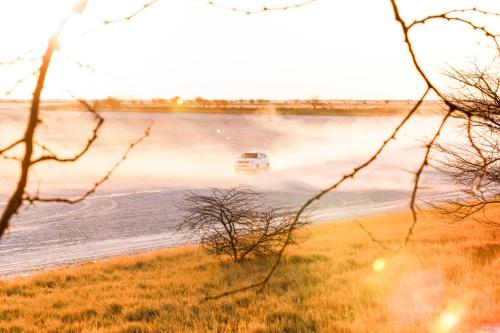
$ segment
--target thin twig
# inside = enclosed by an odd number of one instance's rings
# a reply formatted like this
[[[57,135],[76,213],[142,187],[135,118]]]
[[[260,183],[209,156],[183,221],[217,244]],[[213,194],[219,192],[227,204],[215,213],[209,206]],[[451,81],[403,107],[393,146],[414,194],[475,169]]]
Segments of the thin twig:
[[[66,163],[67,162],[75,162],[81,158],[92,146],[98,137],[99,131],[104,123],[104,119],[97,112],[87,101],[80,99],[79,98],[79,102],[95,117],[96,123],[91,135],[86,144],[78,153],[71,157],[62,157],[58,156],[50,150],[45,146],[40,147],[49,153],[40,157],[36,159],[31,162],[32,165],[48,160]]]
[[[37,195],[33,196],[27,194],[22,198],[26,201],[30,203],[37,202],[52,202],[74,204],[78,203],[84,200],[97,191],[98,188],[110,178],[113,173],[127,158],[129,154],[133,149],[136,146],[142,142],[146,138],[150,135],[151,128],[153,124],[152,122],[150,125],[148,125],[142,136],[138,139],[130,144],[122,156],[107,172],[102,178],[95,183],[92,187],[79,197],[74,198],[70,198],[56,197],[50,198],[41,197]]]

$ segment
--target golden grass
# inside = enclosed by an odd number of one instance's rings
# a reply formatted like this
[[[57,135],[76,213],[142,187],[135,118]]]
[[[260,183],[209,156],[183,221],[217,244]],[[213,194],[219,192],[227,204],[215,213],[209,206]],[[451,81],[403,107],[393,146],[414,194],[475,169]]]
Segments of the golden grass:
[[[263,294],[247,292],[215,301],[203,302],[202,297],[252,282],[270,266],[271,259],[257,259],[238,264],[210,258],[192,247],[163,250],[141,255],[127,256],[39,274],[33,276],[0,282],[0,332],[321,332],[457,332],[500,320],[499,252],[498,230],[485,228],[475,223],[467,222],[450,227],[435,218],[426,217],[417,227],[414,239],[406,249],[397,253],[385,251],[375,244],[352,222],[330,223],[311,228],[311,237],[299,247],[289,251],[283,264]],[[401,212],[359,219],[380,238],[395,246],[404,235],[409,222],[409,214]]]

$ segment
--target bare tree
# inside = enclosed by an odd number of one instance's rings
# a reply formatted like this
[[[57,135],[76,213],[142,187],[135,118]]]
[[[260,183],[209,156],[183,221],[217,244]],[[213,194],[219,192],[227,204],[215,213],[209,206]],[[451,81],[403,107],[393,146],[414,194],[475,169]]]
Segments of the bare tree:
[[[316,108],[323,105],[323,104],[318,95],[314,95],[316,96],[312,96],[309,100],[308,98],[307,102],[314,110],[318,109]]]
[[[119,108],[123,105],[123,101],[121,99],[114,97],[113,97],[110,96],[103,100],[99,100],[95,102],[94,107],[117,108]]]
[[[490,204],[500,204],[500,80],[499,64],[491,68],[484,70],[475,65],[472,70],[450,70],[445,74],[455,83],[459,85],[454,89],[458,92],[447,97],[459,107],[459,112],[453,115],[463,123],[463,135],[466,139],[466,144],[436,144],[437,151],[440,153],[435,160],[437,168],[444,172],[461,190],[461,195],[454,200],[447,200],[432,205],[440,212],[450,217],[452,222],[458,221],[473,215],[477,221],[494,226],[500,226],[500,222],[486,218],[484,209]]]
[[[228,100],[222,99],[216,99],[212,101],[215,105],[215,106],[220,108],[225,109],[229,107],[230,103]]]
[[[182,100],[180,96],[175,96],[171,98],[170,101],[172,105],[177,105],[179,102],[180,101]]]
[[[169,100],[168,100],[164,98],[154,98],[150,101],[155,105],[157,105],[164,106],[169,104]]]
[[[205,99],[205,98],[198,96],[196,97],[195,97],[194,101],[198,107],[206,108],[208,104],[208,100]]]
[[[294,223],[295,212],[283,208],[263,207],[263,198],[259,193],[247,188],[238,187],[227,189],[212,189],[209,194],[202,194],[192,193],[183,201],[177,205],[185,214],[177,229],[192,237],[199,238],[202,248],[209,254],[219,256],[230,256],[235,263],[241,261],[250,256],[263,256],[275,253],[286,241],[290,246],[298,243],[299,239],[296,231],[309,223],[305,219],[301,219],[298,223]],[[292,236],[290,240],[287,240],[289,232]]]

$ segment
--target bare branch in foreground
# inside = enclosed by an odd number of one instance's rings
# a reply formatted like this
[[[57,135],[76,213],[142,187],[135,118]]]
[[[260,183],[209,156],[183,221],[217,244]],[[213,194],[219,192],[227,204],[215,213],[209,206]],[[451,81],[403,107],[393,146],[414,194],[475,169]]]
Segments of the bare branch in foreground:
[[[33,57],[17,57],[14,59],[10,60],[0,61],[0,66],[8,66],[17,64],[23,62],[33,62],[39,60],[41,60],[41,56],[35,56]]]
[[[479,121],[491,127],[498,125],[498,118],[488,119],[475,117],[466,104],[445,94],[431,79],[419,60],[410,37],[412,29],[427,22],[438,20],[463,24],[472,29],[482,32],[488,40],[493,42],[500,55],[500,49],[498,41],[499,35],[487,28],[476,24],[470,20],[459,15],[464,14],[478,14],[488,16],[500,16],[496,13],[480,10],[476,8],[462,9],[457,9],[416,20],[408,24],[402,17],[396,0],[387,0],[392,8],[395,20],[400,25],[406,45],[414,67],[424,82],[426,87],[425,92],[412,109],[383,143],[378,150],[365,161],[343,176],[339,180],[306,201],[296,215],[294,220],[289,229],[287,240],[278,253],[277,259],[264,279],[254,284],[235,290],[226,292],[216,296],[208,297],[206,299],[215,299],[251,289],[263,290],[275,272],[283,257],[285,251],[291,240],[291,234],[295,223],[299,221],[301,214],[314,202],[321,199],[325,194],[336,189],[347,180],[355,177],[357,173],[372,164],[396,136],[400,129],[405,125],[418,109],[429,93],[435,93],[446,106],[447,110],[438,128],[425,148],[423,159],[415,173],[412,192],[409,204],[413,218],[412,223],[401,246],[405,246],[408,244],[418,220],[416,201],[422,175],[429,163],[429,157],[436,144],[447,121],[451,117],[460,115],[469,117],[472,123]],[[137,143],[133,143],[125,153],[123,157],[95,186],[82,196],[76,199],[54,198],[41,198],[37,195],[30,197],[23,192],[27,179],[27,174],[20,179],[18,188],[22,188],[20,196],[16,194],[17,200],[26,200],[30,202],[40,201],[45,202],[59,202],[74,203],[79,202],[95,192],[98,186],[104,182],[125,158],[130,150]],[[31,164],[47,160],[62,162],[71,162],[76,160],[81,156],[78,152],[74,157],[64,158],[57,157],[48,147],[40,146],[46,154],[41,159],[33,161],[29,158],[23,160],[23,173]],[[208,4],[234,11],[248,14],[300,7],[318,0],[309,0],[298,4],[273,8],[264,6],[263,8],[253,11],[248,11],[237,8],[219,6],[215,1],[207,1]],[[33,137],[38,119],[38,102],[33,99],[31,115],[35,117],[35,123],[28,128],[27,133],[30,137],[21,141],[26,143],[26,152],[31,156],[34,142]],[[153,0],[126,17],[104,21],[102,26],[130,20],[159,0]],[[478,204],[474,203],[466,214],[481,211],[484,202],[494,202],[482,192],[476,193],[483,201]],[[482,185],[485,179],[483,170],[473,170],[477,176],[474,180]],[[476,151],[481,149],[477,139],[469,134],[470,143]],[[85,153],[97,136],[98,125],[93,135],[81,153]],[[364,226],[360,225],[363,231],[367,233],[371,239],[385,248],[382,242],[378,241]],[[35,95],[41,92],[38,87],[41,77],[46,75],[42,70],[46,60],[44,55],[44,61],[42,65]],[[10,209],[9,214],[14,214],[18,207],[14,207],[14,210]],[[487,157],[483,154],[483,167]],[[0,229],[0,237],[2,234],[4,229]],[[3,216],[0,228],[4,223]],[[148,128],[145,137],[150,132]],[[89,32],[95,31],[99,27]],[[50,61],[50,56],[46,67]],[[43,78],[41,84],[43,88]],[[138,140],[140,142],[144,137]]]
[[[49,41],[44,55],[42,59],[42,63],[38,71],[39,75],[32,99],[29,117],[25,134],[22,140],[25,146],[25,152],[21,162],[21,171],[17,186],[14,192],[10,198],[4,210],[0,219],[0,238],[8,227],[11,217],[16,214],[23,201],[23,196],[28,180],[34,145],[36,128],[40,121],[39,116],[40,102],[46,76],[54,53],[58,46],[58,42],[61,31],[72,15],[68,15],[60,24],[55,31]]]
[[[62,52],[60,55],[69,61],[73,63],[80,68],[84,69],[88,69],[90,71],[94,73],[96,72],[95,68],[94,68],[90,65],[86,63],[84,63],[66,54],[62,54]]]
[[[394,251],[396,250],[392,248],[387,245],[375,237],[371,231],[367,229],[364,225],[357,220],[353,221],[358,225],[365,234],[367,234],[371,241],[377,244],[378,245],[383,249],[389,251]]]
[[[83,33],[80,37],[84,37],[95,32],[104,27],[115,23],[125,22],[130,21],[134,18],[153,5],[160,0],[152,0],[148,2],[147,2],[141,6],[141,7],[130,14],[124,17],[119,18],[115,19],[110,19],[102,21],[101,25],[98,26],[94,28],[93,29]]]
[[[96,123],[91,135],[86,144],[81,150],[72,157],[61,157],[57,156],[54,152],[44,145],[40,145],[41,148],[49,154],[44,155],[36,159],[31,162],[32,165],[48,160],[66,163],[67,162],[75,162],[81,158],[91,147],[98,137],[99,131],[104,123],[104,119],[99,114],[87,101],[83,100],[79,100],[80,103],[85,106],[88,112],[89,112],[95,117]]]
[[[485,26],[481,26],[476,24],[471,20],[455,16],[451,16],[452,14],[463,13],[477,13],[482,14],[488,16],[500,16],[500,13],[479,10],[475,8],[459,10],[453,10],[439,14],[433,15],[428,16],[422,19],[416,20],[407,26],[408,30],[418,25],[422,25],[429,21],[438,20],[444,20],[450,22],[455,22],[465,24],[473,29],[481,32],[489,39],[495,44],[497,50],[500,55],[500,45],[498,39],[500,35],[492,32]]]
[[[24,140],[25,139],[20,139],[1,149],[0,150],[0,155],[2,155],[10,150],[14,148],[18,145],[22,143]]]
[[[445,144],[436,144],[435,148],[440,154],[439,158],[434,159],[435,167],[460,189],[460,194],[454,200],[442,200],[436,203],[429,204],[435,211],[441,214],[452,223],[456,223],[466,218],[472,218],[478,222],[490,226],[500,226],[500,224],[486,217],[486,207],[498,204],[500,196],[500,78],[500,63],[496,63],[496,67],[481,69],[475,64],[471,70],[451,70],[445,73],[453,82],[461,85],[457,93],[449,97],[461,108],[461,112],[455,117],[464,124],[463,135],[466,139],[466,143],[460,144],[449,143]]]
[[[97,191],[98,188],[110,178],[113,173],[127,158],[132,149],[139,144],[146,138],[150,135],[152,124],[150,124],[146,129],[141,137],[135,141],[131,143],[125,151],[121,158],[113,165],[103,177],[99,180],[86,192],[80,196],[75,198],[69,198],[57,197],[49,198],[41,197],[37,195],[33,196],[26,194],[22,199],[30,203],[39,202],[55,202],[62,203],[75,204],[80,202],[84,200]]]
[[[318,1],[319,0],[306,0],[301,2],[293,3],[288,5],[276,6],[267,6],[265,5],[260,8],[256,9],[244,9],[234,6],[226,6],[220,5],[215,1],[204,1],[209,5],[214,6],[218,8],[235,12],[246,14],[248,15],[260,13],[276,11],[285,11],[296,8],[300,8],[308,5]]]
[[[298,211],[294,219],[294,223],[298,222],[305,211],[314,201],[319,200],[326,194],[334,190],[347,180],[353,178],[358,172],[367,167],[376,160],[378,156],[382,153],[391,140],[396,139],[396,136],[404,125],[407,123],[420,107],[430,90],[428,87],[420,99],[402,120],[391,134],[382,144],[374,154],[366,161],[355,168],[350,173],[346,174],[333,184],[305,202]],[[205,299],[212,300],[239,293],[250,289],[259,288],[259,292],[262,292],[276,270],[282,259],[284,252],[289,244],[287,240],[281,248],[277,255],[277,259],[264,279],[257,283],[241,288],[219,294],[214,296],[210,296]],[[290,240],[294,226],[293,223],[288,233],[288,238]],[[367,230],[363,226],[362,230]]]
[[[414,185],[410,201],[410,207],[413,217],[413,221],[408,231],[403,245],[407,245],[413,233],[413,231],[418,221],[418,216],[416,204],[417,195],[419,187],[422,174],[424,170],[429,164],[429,159],[430,153],[436,141],[440,137],[441,132],[452,113],[454,109],[450,109],[443,118],[438,128],[434,134],[432,138],[426,146],[423,160],[418,170],[416,171]]]
[[[371,164],[384,149],[388,142],[392,140],[403,126],[423,102],[429,92],[434,92],[446,106],[448,110],[442,120],[438,128],[435,132],[430,142],[426,145],[423,160],[415,174],[412,193],[409,204],[413,218],[412,222],[404,239],[403,243],[399,249],[408,244],[418,220],[416,201],[418,191],[422,173],[429,164],[429,157],[434,144],[436,143],[447,120],[456,113],[464,112],[464,110],[445,94],[438,87],[430,78],[422,66],[414,49],[412,41],[410,37],[410,32],[413,28],[430,20],[456,21],[467,25],[473,29],[482,31],[495,45],[500,55],[500,49],[498,46],[498,35],[491,32],[485,27],[481,27],[466,19],[449,15],[456,14],[473,12],[485,15],[498,16],[498,13],[492,13],[474,8],[468,9],[459,9],[436,15],[431,15],[408,25],[402,17],[396,0],[388,0],[392,8],[396,22],[400,25],[409,54],[415,69],[426,85],[426,92],[418,101],[415,106],[403,120],[388,139],[384,141],[380,148],[364,163],[358,166],[351,172],[343,176],[342,178],[332,185],[306,201],[297,214],[297,220],[307,207],[313,202],[320,199],[323,195],[335,189],[339,186],[346,180],[355,176],[358,172]],[[286,244],[278,254],[278,257],[268,273],[262,281],[234,290],[225,292],[215,296],[209,297],[206,299],[216,299],[234,294],[251,289],[258,289],[260,293],[270,280],[281,260],[286,247]],[[360,225],[360,228],[374,241],[386,249],[390,249],[385,245],[376,239],[364,226]]]
[[[7,96],[11,95],[19,86],[31,78],[36,76],[38,74],[39,70],[40,69],[36,69],[36,70],[21,78],[16,81],[13,86],[4,92],[4,95]]]
[[[24,136],[20,139],[0,150],[0,155],[4,158],[18,160],[20,164],[20,173],[18,183],[5,208],[2,213],[0,220],[0,239],[8,227],[10,221],[24,202],[51,202],[74,203],[80,202],[92,194],[105,182],[109,179],[112,174],[121,164],[125,160],[132,149],[150,135],[151,123],[146,129],[143,136],[130,144],[122,156],[111,169],[86,192],[78,198],[71,199],[63,198],[44,198],[39,196],[39,190],[35,196],[30,196],[26,191],[31,167],[46,160],[61,163],[68,163],[75,162],[88,152],[97,139],[104,120],[87,101],[79,100],[94,117],[96,123],[91,135],[82,149],[71,157],[60,157],[52,149],[36,140],[36,130],[41,121],[40,116],[40,103],[46,77],[54,54],[58,49],[60,33],[73,15],[82,13],[86,7],[88,0],[79,0],[69,14],[61,21],[48,42],[40,67],[32,75],[39,73],[31,104],[27,125]],[[22,158],[9,156],[4,154],[21,144],[24,144],[25,150]],[[33,159],[35,152],[35,147],[39,147],[43,153],[41,157]],[[15,85],[19,84],[25,80],[20,79]]]

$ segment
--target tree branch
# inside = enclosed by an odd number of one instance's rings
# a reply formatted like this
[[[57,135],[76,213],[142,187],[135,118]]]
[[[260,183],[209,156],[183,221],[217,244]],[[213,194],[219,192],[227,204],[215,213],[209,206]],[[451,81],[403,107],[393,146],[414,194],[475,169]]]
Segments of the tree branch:
[[[132,149],[139,144],[146,138],[150,135],[150,131],[153,124],[151,123],[146,129],[141,137],[135,141],[130,144],[122,156],[104,176],[99,180],[86,192],[80,196],[72,199],[68,198],[57,197],[51,198],[40,197],[39,195],[31,196],[26,193],[22,199],[30,203],[39,202],[53,202],[73,204],[79,203],[87,198],[92,194],[96,192],[98,188],[110,178],[113,173],[127,158]]]

